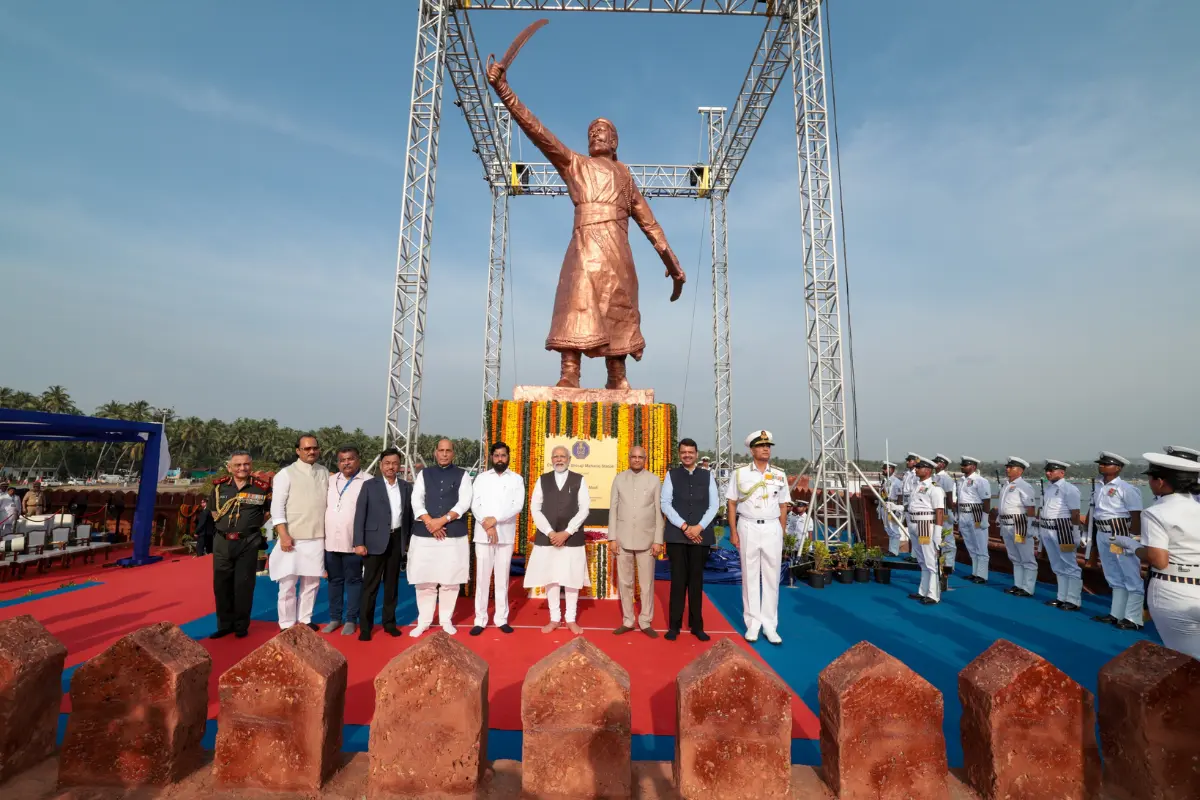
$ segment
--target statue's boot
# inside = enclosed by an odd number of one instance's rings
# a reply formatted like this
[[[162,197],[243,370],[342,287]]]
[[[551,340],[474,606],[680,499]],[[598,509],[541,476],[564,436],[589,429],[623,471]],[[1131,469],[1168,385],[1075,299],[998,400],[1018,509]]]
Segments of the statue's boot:
[[[579,388],[580,384],[581,355],[580,351],[563,351],[561,358],[561,374],[556,386],[562,388]]]
[[[615,357],[606,357],[606,363],[608,374],[608,379],[606,385],[606,389],[613,390],[630,389],[631,387],[626,378],[626,356],[623,355]]]

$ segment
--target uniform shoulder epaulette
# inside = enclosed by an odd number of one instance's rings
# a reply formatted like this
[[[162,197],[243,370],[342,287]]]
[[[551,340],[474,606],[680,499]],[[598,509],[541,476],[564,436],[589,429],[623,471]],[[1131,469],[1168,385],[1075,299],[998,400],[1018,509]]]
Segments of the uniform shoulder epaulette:
[[[229,483],[232,481],[232,476],[226,475],[220,478],[219,478],[214,481],[214,486]]]
[[[270,482],[258,477],[252,477],[251,480],[254,485],[259,489],[266,490],[271,488],[271,484]]]

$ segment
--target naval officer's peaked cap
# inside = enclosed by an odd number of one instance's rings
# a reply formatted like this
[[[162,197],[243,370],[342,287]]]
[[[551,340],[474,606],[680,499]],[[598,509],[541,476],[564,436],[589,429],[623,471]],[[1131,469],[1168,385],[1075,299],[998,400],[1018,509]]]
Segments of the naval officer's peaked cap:
[[[1129,460],[1121,455],[1107,451],[1101,451],[1098,458],[1095,463],[1103,465],[1114,465],[1123,467],[1129,465]]]
[[[1166,446],[1163,451],[1169,455],[1182,458],[1193,461],[1200,461],[1200,451],[1191,448],[1179,446]]]
[[[1069,462],[1057,459],[1046,459],[1045,464],[1045,470],[1047,471],[1059,469],[1066,470],[1072,465]]]
[[[772,433],[764,429],[760,429],[747,436],[744,443],[748,447],[753,447],[761,445],[774,445]]]
[[[1022,458],[1010,456],[1005,466],[1014,466],[1026,469],[1030,467],[1030,462]]]
[[[980,464],[980,460],[977,458],[965,455],[963,455],[960,460],[960,465],[973,464],[977,466]]]

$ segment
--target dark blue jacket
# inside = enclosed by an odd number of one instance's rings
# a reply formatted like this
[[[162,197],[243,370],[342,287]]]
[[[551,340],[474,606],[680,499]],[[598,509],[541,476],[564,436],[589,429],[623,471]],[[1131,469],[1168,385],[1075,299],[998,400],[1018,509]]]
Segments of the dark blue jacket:
[[[381,474],[363,484],[357,499],[354,527],[354,546],[366,545],[369,555],[380,555],[384,553],[392,536],[391,523],[391,508],[386,487],[386,480]],[[397,477],[402,501],[402,508],[399,532],[401,553],[407,553],[413,520],[411,497],[413,485]]]

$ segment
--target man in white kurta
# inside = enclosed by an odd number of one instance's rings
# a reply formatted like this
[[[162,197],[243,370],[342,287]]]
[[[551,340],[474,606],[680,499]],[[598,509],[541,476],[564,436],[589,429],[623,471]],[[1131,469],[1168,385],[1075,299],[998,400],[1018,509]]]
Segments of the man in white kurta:
[[[516,534],[517,519],[525,503],[525,485],[522,477],[508,469],[510,454],[508,444],[496,441],[490,448],[491,470],[481,472],[475,479],[472,490],[471,510],[475,520],[474,541],[476,560],[475,619],[470,635],[479,636],[488,624],[488,610],[489,588],[494,576],[495,606],[493,622],[504,634],[512,633],[513,629],[508,623],[509,608],[508,593],[511,560]]]
[[[524,581],[525,588],[545,588],[550,612],[550,622],[542,628],[543,633],[549,633],[561,626],[563,615],[559,600],[560,594],[564,596],[566,624],[571,633],[582,634],[582,629],[576,623],[579,589],[590,585],[583,526],[590,509],[590,497],[586,480],[578,473],[569,471],[570,455],[565,447],[559,446],[552,451],[553,470],[542,475],[535,484],[530,503],[530,512],[537,529],[534,546],[530,554]]]
[[[418,615],[417,625],[408,632],[411,637],[420,637],[432,624],[436,606],[439,624],[446,633],[454,635],[458,630],[451,624],[456,602],[462,585],[469,581],[469,551],[468,530],[464,516],[470,508],[472,493],[471,477],[466,470],[453,464],[454,456],[453,442],[444,438],[437,443],[435,451],[435,464],[424,469],[417,475],[413,489],[412,502],[414,519],[406,571],[408,582],[415,586]]]
[[[316,463],[320,455],[318,440],[312,435],[302,435],[296,445],[297,461],[282,469],[275,475],[272,488],[271,521],[277,540],[269,558],[268,567],[269,577],[278,583],[278,623],[285,630],[300,622],[315,630],[320,626],[312,622],[313,607],[325,566],[324,527],[327,504],[329,472],[325,467]],[[297,583],[299,583],[299,597],[297,601]]]

